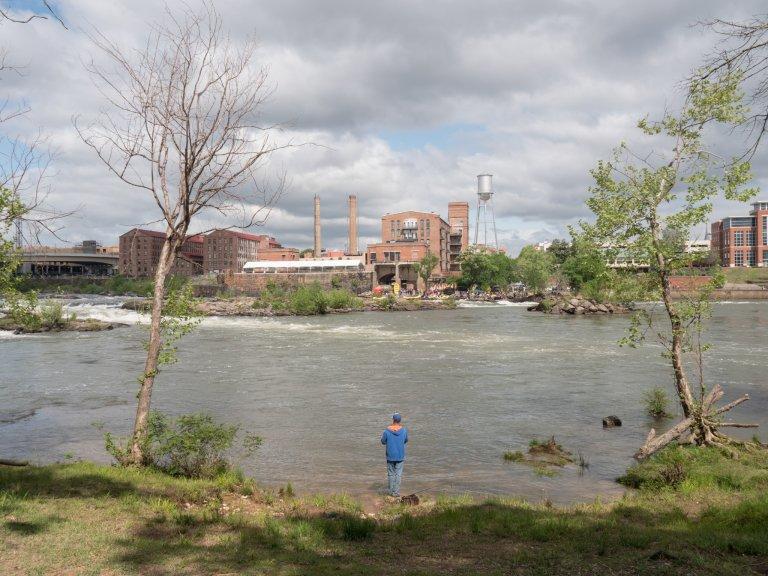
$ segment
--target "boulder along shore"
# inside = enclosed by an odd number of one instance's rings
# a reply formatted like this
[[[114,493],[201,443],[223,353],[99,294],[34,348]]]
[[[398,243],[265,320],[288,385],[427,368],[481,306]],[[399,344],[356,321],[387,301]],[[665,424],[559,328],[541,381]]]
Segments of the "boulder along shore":
[[[528,307],[527,310],[553,314],[588,315],[599,314],[625,314],[631,312],[630,308],[624,305],[615,303],[602,303],[582,297],[581,296],[568,296],[552,297],[544,298],[538,303]]]

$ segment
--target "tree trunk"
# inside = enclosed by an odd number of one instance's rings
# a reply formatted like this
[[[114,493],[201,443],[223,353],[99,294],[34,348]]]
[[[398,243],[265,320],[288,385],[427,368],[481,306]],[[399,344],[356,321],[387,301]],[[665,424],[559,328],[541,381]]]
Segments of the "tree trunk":
[[[131,447],[131,458],[134,464],[139,465],[144,463],[145,455],[143,449],[147,431],[147,425],[154,379],[157,373],[159,356],[162,348],[161,320],[165,289],[165,282],[170,271],[174,260],[178,241],[168,232],[162,248],[154,280],[154,291],[149,338],[145,366],[141,379]]]
[[[662,299],[671,324],[672,336],[672,342],[670,351],[675,379],[676,390],[682,407],[685,418],[691,417],[695,406],[693,396],[684,370],[682,344],[684,330],[678,313],[672,301],[669,280],[669,272],[666,260],[661,248],[658,224],[654,219],[650,226],[658,268],[657,273],[661,281]]]

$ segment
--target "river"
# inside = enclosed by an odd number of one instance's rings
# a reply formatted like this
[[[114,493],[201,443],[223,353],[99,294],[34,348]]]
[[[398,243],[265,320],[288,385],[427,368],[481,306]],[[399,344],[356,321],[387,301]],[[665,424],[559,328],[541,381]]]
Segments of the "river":
[[[403,491],[429,490],[444,493],[503,494],[562,503],[612,497],[623,491],[614,481],[632,462],[631,454],[641,444],[654,420],[643,414],[642,392],[659,383],[672,392],[671,372],[654,343],[633,350],[616,345],[628,325],[627,317],[559,317],[530,312],[518,305],[468,303],[456,310],[276,318],[208,318],[181,343],[178,363],[163,370],[156,380],[153,407],[174,414],[205,410],[263,436],[266,443],[255,455],[241,463],[245,471],[266,485],[279,486],[291,481],[296,490],[372,494],[384,490],[386,472],[379,437],[393,411],[401,411],[411,434]],[[129,432],[135,408],[136,378],[142,366],[144,328],[135,324],[141,317],[119,308],[120,298],[94,298],[71,300],[68,307],[79,315],[126,322],[132,325],[107,332],[17,336],[0,332],[0,455],[42,462],[80,458],[108,461],[97,422],[122,435]],[[732,413],[735,419],[768,425],[768,303],[721,303],[716,305],[706,338],[713,344],[706,366],[708,382],[721,382],[729,400],[747,392],[753,398]],[[567,466],[554,478],[537,476],[529,467],[502,461],[504,450],[525,450],[530,439],[554,435],[567,450],[584,456],[590,467]],[[603,430],[600,419],[613,413],[623,420],[622,428]]]

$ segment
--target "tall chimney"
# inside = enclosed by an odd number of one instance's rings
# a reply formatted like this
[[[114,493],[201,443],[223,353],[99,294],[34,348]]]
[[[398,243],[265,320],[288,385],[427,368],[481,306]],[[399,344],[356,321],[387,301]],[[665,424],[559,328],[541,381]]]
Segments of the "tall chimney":
[[[358,220],[357,199],[356,195],[349,195],[348,229],[349,238],[348,239],[348,255],[358,255]]]
[[[315,194],[314,201],[314,257],[319,258],[321,257],[321,233],[320,210],[320,197]]]

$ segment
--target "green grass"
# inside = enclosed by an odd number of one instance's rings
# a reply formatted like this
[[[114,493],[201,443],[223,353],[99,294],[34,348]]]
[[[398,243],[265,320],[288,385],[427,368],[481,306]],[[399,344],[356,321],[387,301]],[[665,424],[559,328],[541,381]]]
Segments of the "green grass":
[[[723,268],[726,278],[727,283],[735,283],[739,284],[744,283],[768,283],[768,269],[764,268],[737,267],[735,268]]]
[[[618,501],[561,507],[502,498],[477,500],[469,496],[426,498],[420,506],[386,505],[364,515],[361,504],[347,495],[319,495],[280,499],[259,490],[236,473],[216,480],[184,480],[156,472],[79,463],[24,468],[0,467],[0,574],[235,574],[316,575],[411,574],[487,574],[586,575],[590,574],[733,575],[764,574],[768,563],[768,454],[764,451],[738,451],[738,459],[718,450],[673,447],[628,471],[622,481],[638,488]],[[667,481],[671,466],[684,472],[674,484]]]
[[[524,454],[520,450],[516,451],[508,451],[504,452],[503,457],[504,461],[520,462],[524,460]]]

